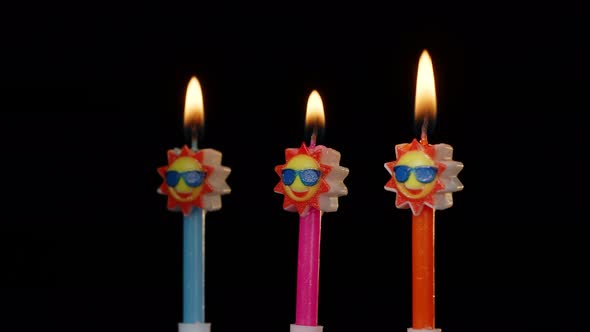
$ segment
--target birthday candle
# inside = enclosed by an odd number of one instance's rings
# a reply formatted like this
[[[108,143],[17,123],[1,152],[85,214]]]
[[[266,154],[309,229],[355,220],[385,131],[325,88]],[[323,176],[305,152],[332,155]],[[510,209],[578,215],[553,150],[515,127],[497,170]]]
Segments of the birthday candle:
[[[422,122],[420,142],[415,139],[410,143],[396,145],[395,149],[397,161],[385,163],[385,167],[392,177],[385,186],[386,190],[396,192],[396,208],[410,208],[412,213],[412,327],[408,331],[441,331],[435,328],[434,245],[434,211],[449,208],[453,204],[452,193],[464,189],[456,175],[463,169],[463,164],[452,160],[452,146],[445,144],[432,145],[428,143],[427,135],[429,122],[433,121],[436,114],[436,98],[433,68],[429,53],[423,50],[418,67],[415,107],[415,119]]]
[[[187,90],[184,119],[185,127],[191,139],[191,149],[186,145],[168,151],[168,165],[158,168],[158,172],[164,180],[157,192],[168,196],[167,206],[169,210],[182,212],[183,216],[183,322],[179,324],[179,332],[206,332],[210,330],[210,324],[205,323],[204,280],[205,246],[205,211],[212,211],[221,209],[221,195],[231,193],[226,181],[231,169],[221,165],[222,154],[218,151],[211,149],[198,149],[197,141],[199,128],[203,126],[204,122],[202,90],[195,76],[190,80]]]
[[[283,208],[288,211],[296,212],[300,215],[297,276],[296,313],[295,324],[291,324],[291,332],[321,332],[323,327],[317,325],[318,311],[321,217],[323,212],[329,212],[336,211],[338,207],[338,197],[347,194],[347,189],[342,181],[349,173],[348,169],[339,165],[340,155],[338,151],[316,144],[318,129],[324,125],[324,113],[322,100],[318,92],[313,90],[308,99],[306,118],[306,125],[311,127],[312,133],[309,147],[304,143],[298,148],[286,148],[286,164],[274,167],[281,180],[274,188],[275,192],[283,194],[284,198]]]

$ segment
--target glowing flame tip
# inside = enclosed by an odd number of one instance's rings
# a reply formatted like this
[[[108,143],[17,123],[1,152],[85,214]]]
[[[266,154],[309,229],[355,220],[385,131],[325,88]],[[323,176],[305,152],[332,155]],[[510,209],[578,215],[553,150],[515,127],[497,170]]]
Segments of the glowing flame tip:
[[[195,75],[190,80],[187,89],[185,102],[184,117],[184,126],[202,126],[204,123],[204,113],[203,98],[201,86]]]
[[[308,99],[306,113],[306,121],[305,119],[306,126],[317,127],[323,127],[325,123],[325,119],[323,103],[320,95],[317,90],[313,90],[310,94]]]
[[[415,101],[415,119],[434,119],[436,115],[437,104],[436,103],[436,95],[434,74],[432,62],[431,58],[428,52],[424,50],[421,55],[419,60],[417,77]]]

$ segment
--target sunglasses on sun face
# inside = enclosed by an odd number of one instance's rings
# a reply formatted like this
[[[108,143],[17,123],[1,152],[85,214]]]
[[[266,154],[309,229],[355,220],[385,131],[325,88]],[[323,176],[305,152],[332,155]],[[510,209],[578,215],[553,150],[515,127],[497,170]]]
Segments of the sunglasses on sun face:
[[[407,181],[409,177],[412,172],[415,174],[416,180],[421,183],[426,184],[431,183],[435,179],[438,169],[434,166],[421,166],[411,167],[404,165],[399,165],[393,167],[395,177],[398,182],[403,183]]]
[[[166,172],[166,182],[169,187],[175,187],[182,177],[187,186],[192,187],[190,188],[195,188],[201,185],[205,179],[206,173],[202,171],[196,171],[196,170],[180,172],[171,170]]]
[[[321,174],[319,170],[313,169],[304,169],[300,170],[288,169],[282,169],[282,180],[284,184],[288,186],[294,183],[294,181],[298,175],[302,183],[306,186],[312,186],[317,184]]]

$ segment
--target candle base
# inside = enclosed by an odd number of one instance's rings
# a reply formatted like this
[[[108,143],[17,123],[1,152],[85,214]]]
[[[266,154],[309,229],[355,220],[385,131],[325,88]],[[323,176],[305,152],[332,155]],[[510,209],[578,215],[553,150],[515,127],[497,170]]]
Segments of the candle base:
[[[178,326],[178,332],[210,332],[210,323],[179,323]]]
[[[441,332],[441,329],[417,329],[409,328],[408,327],[407,332]]]
[[[323,330],[323,326],[308,326],[292,324],[290,326],[290,332],[322,332]]]

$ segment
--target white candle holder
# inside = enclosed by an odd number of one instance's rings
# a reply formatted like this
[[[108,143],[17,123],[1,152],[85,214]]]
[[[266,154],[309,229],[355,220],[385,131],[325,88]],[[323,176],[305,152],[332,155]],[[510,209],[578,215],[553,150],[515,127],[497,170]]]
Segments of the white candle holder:
[[[323,326],[305,326],[301,325],[291,324],[290,327],[290,332],[322,332],[323,330]]]
[[[179,323],[178,326],[178,332],[210,332],[210,328],[211,324],[209,323]]]

